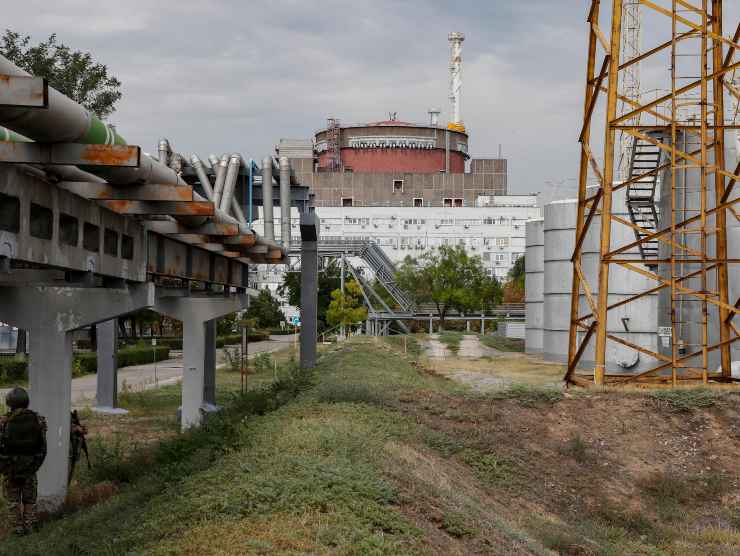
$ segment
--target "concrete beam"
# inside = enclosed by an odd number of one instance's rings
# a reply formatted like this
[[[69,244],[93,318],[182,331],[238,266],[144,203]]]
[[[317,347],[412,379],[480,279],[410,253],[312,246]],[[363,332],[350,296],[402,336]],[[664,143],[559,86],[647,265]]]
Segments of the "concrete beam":
[[[300,366],[304,369],[314,368],[316,364],[316,355],[318,336],[317,332],[318,322],[317,318],[318,310],[318,254],[319,220],[315,213],[302,213],[300,218],[301,242],[301,321],[300,344]]]
[[[69,182],[65,181],[55,184],[60,188],[85,198],[96,200],[128,200],[151,201],[176,201],[189,202],[193,201],[193,187],[153,184],[122,186],[117,186],[102,182]]]

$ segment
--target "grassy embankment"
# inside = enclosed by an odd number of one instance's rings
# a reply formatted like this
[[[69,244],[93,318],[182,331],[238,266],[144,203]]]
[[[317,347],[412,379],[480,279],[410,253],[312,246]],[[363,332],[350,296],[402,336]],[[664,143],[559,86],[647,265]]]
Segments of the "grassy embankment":
[[[324,355],[316,372],[306,376],[283,363],[276,376],[267,364],[251,380],[250,395],[234,398],[239,375],[220,373],[221,397],[228,409],[202,430],[178,436],[171,416],[178,402],[176,387],[122,396],[131,413],[127,429],[97,417],[90,421],[96,454],[108,454],[73,488],[74,505],[81,506],[98,494],[109,499],[47,523],[36,536],[2,541],[0,554],[609,554],[734,555],[740,551],[740,505],[735,464],[740,453],[737,437],[738,398],[731,394],[698,391],[658,394],[600,392],[565,394],[549,388],[515,385],[487,395],[477,394],[431,374],[399,349],[398,340],[355,340]]]

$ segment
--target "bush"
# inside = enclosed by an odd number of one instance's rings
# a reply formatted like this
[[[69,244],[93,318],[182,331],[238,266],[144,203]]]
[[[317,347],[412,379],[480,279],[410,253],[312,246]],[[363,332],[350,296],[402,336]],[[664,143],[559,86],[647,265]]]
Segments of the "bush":
[[[25,359],[20,357],[0,357],[0,383],[11,383],[25,380],[26,378],[27,363]]]

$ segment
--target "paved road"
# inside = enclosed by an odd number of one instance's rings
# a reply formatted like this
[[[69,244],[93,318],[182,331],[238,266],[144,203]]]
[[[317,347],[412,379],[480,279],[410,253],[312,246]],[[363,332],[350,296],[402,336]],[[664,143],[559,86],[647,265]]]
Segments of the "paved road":
[[[134,390],[145,390],[156,386],[177,383],[182,379],[182,359],[180,354],[173,358],[152,364],[124,367],[119,369],[118,376],[119,392],[126,388]],[[93,404],[95,400],[97,378],[94,374],[72,379],[72,406],[84,406]],[[294,342],[294,335],[275,335],[270,337],[269,341],[254,342],[249,344],[249,354],[251,358],[260,353],[273,352],[283,348]],[[217,364],[222,365],[225,361],[223,349],[217,349]],[[8,389],[0,390],[0,395],[4,396]]]

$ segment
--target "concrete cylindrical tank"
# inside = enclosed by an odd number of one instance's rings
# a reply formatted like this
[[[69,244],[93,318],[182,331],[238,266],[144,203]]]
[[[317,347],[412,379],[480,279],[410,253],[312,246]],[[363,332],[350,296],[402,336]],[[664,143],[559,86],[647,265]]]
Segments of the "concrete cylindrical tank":
[[[541,354],[543,349],[543,322],[544,300],[544,220],[541,218],[532,220],[526,222],[525,257],[525,302],[526,318],[525,347],[526,353],[535,354]]]
[[[544,241],[543,267],[544,271],[543,290],[543,342],[542,353],[544,358],[551,361],[566,362],[568,354],[572,276],[572,264],[570,260],[574,248],[577,201],[573,199],[552,202],[544,207],[543,237]]]

